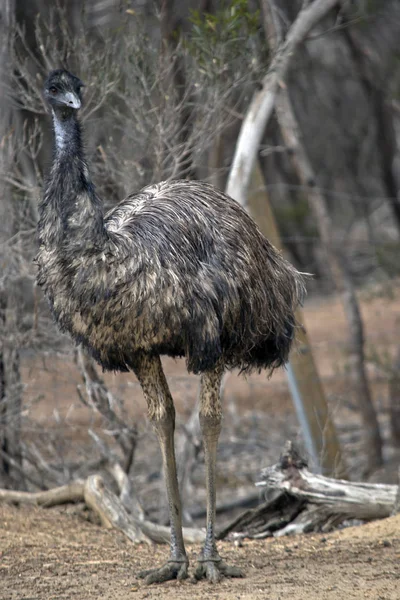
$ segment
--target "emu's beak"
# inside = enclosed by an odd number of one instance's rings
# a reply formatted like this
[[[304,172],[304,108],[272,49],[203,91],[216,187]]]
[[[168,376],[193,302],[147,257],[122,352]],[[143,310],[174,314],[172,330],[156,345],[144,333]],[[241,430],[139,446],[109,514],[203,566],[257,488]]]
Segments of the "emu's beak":
[[[74,93],[70,92],[65,92],[63,95],[58,97],[58,101],[65,104],[67,106],[74,109],[79,109],[81,106],[81,102],[80,100]]]

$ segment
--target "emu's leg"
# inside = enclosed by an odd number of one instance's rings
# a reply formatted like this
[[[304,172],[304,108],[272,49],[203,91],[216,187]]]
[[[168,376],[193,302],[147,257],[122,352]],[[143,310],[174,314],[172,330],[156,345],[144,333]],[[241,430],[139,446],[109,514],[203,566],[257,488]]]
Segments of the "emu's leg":
[[[200,402],[200,415],[199,415],[204,447],[206,472],[207,506],[206,540],[202,551],[199,557],[195,575],[196,580],[205,577],[212,583],[217,583],[222,575],[233,577],[243,577],[243,573],[237,568],[226,564],[221,558],[216,547],[215,536],[216,506],[216,463],[218,440],[221,429],[221,421],[222,417],[220,397],[220,391],[223,369],[220,367],[214,371],[203,374],[201,379]]]
[[[136,357],[133,367],[141,385],[148,405],[148,415],[155,429],[160,445],[167,491],[170,517],[171,536],[170,551],[170,557],[167,563],[162,567],[138,573],[138,577],[144,578],[147,584],[163,582],[175,578],[179,580],[187,578],[188,574],[188,560],[185,550],[182,532],[181,505],[179,493],[175,458],[174,443],[175,413],[173,402],[162,367],[160,358],[143,355]]]

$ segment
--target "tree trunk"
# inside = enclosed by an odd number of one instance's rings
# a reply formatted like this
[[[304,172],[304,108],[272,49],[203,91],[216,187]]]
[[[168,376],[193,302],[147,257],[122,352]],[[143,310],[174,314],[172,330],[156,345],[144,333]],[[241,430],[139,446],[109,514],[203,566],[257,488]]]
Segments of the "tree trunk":
[[[394,161],[397,149],[392,115],[387,102],[387,84],[386,73],[369,59],[369,53],[357,34],[349,29],[345,28],[344,33],[350,47],[354,61],[358,68],[360,80],[365,89],[365,93],[370,99],[373,115],[376,121],[378,154],[381,164],[382,182],[385,188],[387,199],[400,235],[400,205],[399,188],[394,171]]]
[[[350,275],[347,270],[345,258],[339,246],[336,242],[333,223],[329,213],[327,202],[322,192],[316,186],[315,174],[303,142],[300,130],[290,100],[287,86],[283,86],[277,97],[276,104],[277,115],[282,134],[292,157],[299,179],[304,186],[309,188],[309,201],[311,205],[333,278],[337,288],[342,294],[343,302],[349,327],[349,356],[350,368],[358,405],[361,411],[365,429],[367,434],[366,449],[369,471],[382,465],[382,441],[380,435],[379,426],[370,393],[365,367],[363,325],[355,291]],[[282,33],[278,16],[278,9],[274,0],[264,0],[263,5],[264,26],[266,35],[273,49],[282,43]]]
[[[255,93],[242,124],[233,159],[225,192],[245,207],[247,200],[247,191],[262,137],[269,119],[273,111],[280,83],[284,79],[295,51],[304,40],[312,28],[337,4],[337,0],[316,0],[311,5],[305,4],[287,33],[286,37],[277,48],[268,70],[262,81],[261,89]]]
[[[2,244],[2,262],[0,280],[0,450],[0,477],[6,487],[23,488],[24,482],[20,466],[22,462],[21,445],[21,422],[22,388],[20,380],[16,306],[13,296],[13,280],[16,274],[15,263],[7,245],[7,240],[15,230],[14,211],[9,190],[4,180],[11,160],[11,154],[8,150],[11,128],[11,109],[8,97],[3,93],[0,102],[0,220],[0,240]],[[0,79],[5,90],[9,77],[9,54],[15,16],[14,0],[4,0],[0,5]]]
[[[299,178],[303,185],[308,187],[309,192],[308,196],[315,218],[321,241],[326,253],[326,257],[333,279],[338,290],[341,294],[349,328],[349,364],[354,390],[363,421],[365,433],[365,450],[368,462],[367,467],[369,472],[382,465],[382,443],[378,422],[369,388],[365,366],[363,323],[354,287],[346,265],[346,260],[335,238],[334,227],[328,209],[326,199],[316,184],[315,176],[301,138],[301,134],[292,108],[287,90],[282,89],[277,102],[277,113],[283,136],[292,154]]]
[[[269,68],[262,82],[262,87],[254,95],[242,124],[236,146],[235,152],[226,187],[226,193],[236,199],[244,208],[248,209],[248,191],[254,172],[259,146],[267,123],[273,111],[280,84],[288,69],[293,55],[297,48],[303,41],[315,24],[333,8],[338,3],[334,0],[316,0],[311,6],[304,5],[286,36],[277,47]],[[334,460],[332,456],[322,456],[320,452],[321,446],[317,443],[316,447],[309,445],[318,464],[323,460],[325,468],[334,470]],[[316,437],[316,430],[314,426],[309,435],[305,432],[306,438],[315,442],[320,439],[320,435]],[[323,398],[324,409],[323,413],[326,418],[323,423],[323,427],[329,423],[329,432],[333,431]],[[304,419],[304,424],[309,423],[308,419]],[[337,456],[341,456],[337,447]],[[315,418],[311,418],[311,422],[315,422]],[[316,374],[315,367],[312,372]],[[322,396],[318,394],[320,401]],[[340,469],[344,468],[341,464]]]
[[[303,314],[299,307],[296,312],[296,320],[299,325],[296,334],[296,341],[294,349],[290,354],[289,365],[287,373],[291,392],[307,449],[315,465],[323,474],[336,476],[342,478],[346,478],[346,467],[343,459],[334,424],[329,411],[324,392],[313,356],[311,344],[303,324]],[[278,249],[284,250],[265,187],[265,181],[258,160],[252,175],[249,190],[248,205],[251,214],[256,221],[262,232]]]
[[[396,206],[396,176],[398,186],[400,178],[398,152],[393,166],[393,143],[391,132],[390,100],[395,97],[399,70],[396,56],[400,26],[400,3],[396,0],[382,0],[378,2],[341,2],[311,32],[293,55],[286,77],[281,79],[281,85],[287,85],[290,91],[290,99],[302,132],[304,145],[313,168],[318,175],[318,184],[323,188],[333,222],[342,235],[342,246],[348,246],[348,267],[360,282],[381,267],[382,251],[387,258],[386,242],[396,247],[396,221],[392,216]],[[292,245],[302,249],[295,252],[302,260],[303,269],[316,272],[324,284],[326,268],[321,265],[321,258],[315,240],[314,216],[304,207],[307,192],[294,176],[289,155],[280,148],[279,152],[270,152],[263,160],[263,169],[268,182],[271,204],[279,209],[287,234],[293,236]],[[275,2],[274,18],[283,39],[305,3],[300,0],[280,0]],[[275,122],[271,119],[262,141],[263,147],[282,146],[282,141],[276,131]],[[376,245],[370,245],[364,219],[372,213]],[[273,52],[275,35],[268,34],[266,41]],[[272,0],[259,0],[263,7],[269,7]],[[389,267],[398,272],[398,264],[389,262]],[[326,289],[332,289],[328,278]],[[364,72],[360,67],[360,61],[365,66]],[[363,75],[368,76],[369,88]],[[297,205],[298,210],[292,210],[293,204]],[[357,237],[348,234],[357,231]],[[362,263],[355,259],[362,257]]]

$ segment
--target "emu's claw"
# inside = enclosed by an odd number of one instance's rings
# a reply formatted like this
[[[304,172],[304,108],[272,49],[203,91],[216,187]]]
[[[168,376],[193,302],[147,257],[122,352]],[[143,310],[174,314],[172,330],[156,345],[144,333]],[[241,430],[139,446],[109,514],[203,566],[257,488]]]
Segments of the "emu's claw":
[[[199,580],[206,577],[209,582],[214,584],[219,582],[222,575],[228,577],[245,577],[245,574],[237,567],[228,565],[226,562],[221,559],[200,559],[197,564],[197,567],[194,576],[196,580]]]
[[[144,579],[147,585],[155,583],[162,583],[166,581],[175,579],[180,580],[186,579],[188,576],[188,561],[175,561],[171,560],[161,567],[153,569],[142,571],[137,574],[138,578]]]

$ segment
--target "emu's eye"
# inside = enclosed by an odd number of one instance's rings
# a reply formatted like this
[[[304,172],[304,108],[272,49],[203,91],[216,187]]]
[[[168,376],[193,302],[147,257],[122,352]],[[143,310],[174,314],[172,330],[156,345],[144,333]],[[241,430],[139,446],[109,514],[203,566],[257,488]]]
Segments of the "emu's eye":
[[[49,92],[53,95],[56,95],[58,92],[57,88],[53,86],[49,88]]]

